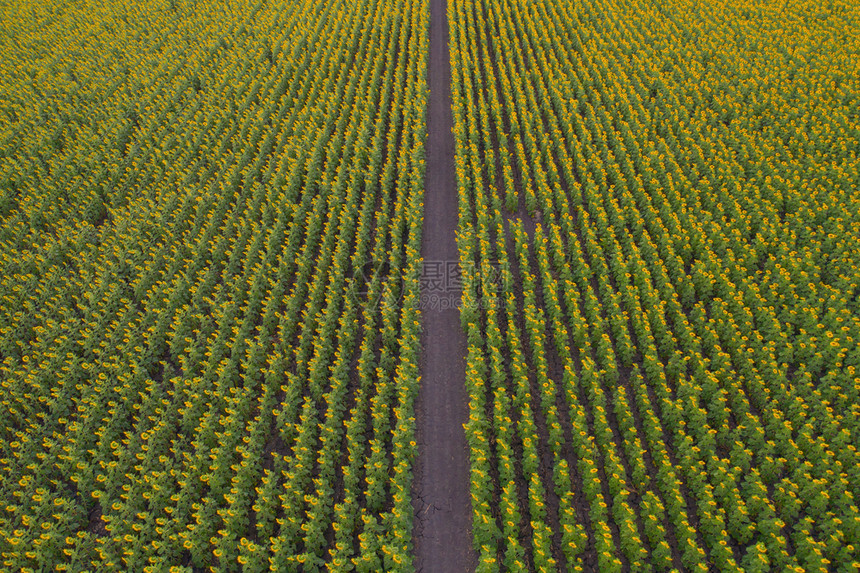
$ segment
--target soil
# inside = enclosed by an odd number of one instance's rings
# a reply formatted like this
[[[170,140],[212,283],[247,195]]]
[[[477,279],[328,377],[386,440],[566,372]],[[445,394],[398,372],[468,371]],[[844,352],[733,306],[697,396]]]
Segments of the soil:
[[[416,571],[453,573],[473,571],[477,568],[477,556],[472,547],[472,510],[470,498],[469,452],[463,425],[468,420],[468,398],[465,385],[466,340],[460,324],[459,309],[453,304],[441,305],[426,305],[422,308],[423,322],[421,366],[422,378],[416,404],[416,438],[418,450],[414,471],[412,501],[415,514],[413,535]],[[448,39],[447,0],[431,0],[428,81],[430,91],[427,117],[428,133],[426,152],[426,165],[422,256],[425,261],[459,262],[459,258],[455,235],[458,223],[458,199],[454,166],[454,145],[451,103],[451,76]],[[435,294],[428,285],[422,285],[422,295]],[[459,301],[460,292],[440,293],[452,297]]]
[[[106,528],[105,523],[102,519],[103,512],[100,503],[97,502],[94,507],[90,512],[88,516],[88,525],[86,531],[99,537],[103,537],[109,534]]]

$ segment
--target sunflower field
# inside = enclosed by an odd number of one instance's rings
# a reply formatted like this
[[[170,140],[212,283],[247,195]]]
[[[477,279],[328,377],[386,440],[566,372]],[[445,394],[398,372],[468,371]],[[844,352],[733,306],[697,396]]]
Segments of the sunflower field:
[[[0,6],[0,383],[0,567],[5,571],[269,571],[335,569],[360,571],[411,569],[411,485],[419,319],[417,304],[424,161],[428,6],[426,0],[257,0],[9,1]]]
[[[460,203],[459,251],[466,274],[461,318],[468,335],[469,439],[475,550],[479,553],[479,571],[856,571],[860,563],[860,395],[860,12],[853,2],[574,0],[449,0],[457,177]]]
[[[425,188],[431,7],[447,6],[454,167],[457,187],[460,319],[466,338],[464,379],[469,398],[466,434],[472,521],[471,540],[480,571],[720,572],[737,571],[857,572],[860,566],[860,7],[850,0],[676,0],[4,0],[0,13],[0,571],[414,571],[416,405],[422,362],[423,216]]]

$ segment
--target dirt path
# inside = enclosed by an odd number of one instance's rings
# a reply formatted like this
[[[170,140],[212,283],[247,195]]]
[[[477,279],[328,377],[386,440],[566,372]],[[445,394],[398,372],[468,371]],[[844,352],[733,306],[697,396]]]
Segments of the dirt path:
[[[451,274],[459,259],[455,236],[458,220],[458,203],[454,167],[454,145],[451,103],[451,79],[448,41],[447,0],[430,0],[430,34],[428,75],[429,97],[422,255],[426,263],[422,291],[423,332],[421,365],[422,379],[416,405],[418,455],[415,463],[413,492],[415,563],[418,572],[460,573],[475,570],[478,558],[472,549],[471,508],[469,489],[469,452],[463,427],[468,418],[465,372],[466,342],[455,303],[461,294],[450,282]]]

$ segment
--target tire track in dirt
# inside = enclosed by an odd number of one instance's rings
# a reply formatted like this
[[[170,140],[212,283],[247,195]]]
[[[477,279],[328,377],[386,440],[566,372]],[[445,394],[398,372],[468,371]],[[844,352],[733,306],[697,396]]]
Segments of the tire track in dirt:
[[[458,573],[475,570],[478,558],[472,548],[472,510],[470,498],[469,450],[463,425],[468,420],[468,400],[465,384],[466,339],[460,324],[459,309],[460,292],[445,287],[449,270],[459,262],[459,256],[455,237],[458,223],[458,200],[454,166],[454,144],[451,102],[451,76],[448,40],[447,0],[430,0],[430,34],[428,72],[429,98],[428,102],[423,244],[422,251],[426,269],[442,272],[441,285],[429,281],[426,272],[422,281],[422,308],[423,322],[421,368],[422,378],[416,404],[416,438],[418,450],[414,471],[412,499],[415,514],[413,532],[416,570],[420,572]]]

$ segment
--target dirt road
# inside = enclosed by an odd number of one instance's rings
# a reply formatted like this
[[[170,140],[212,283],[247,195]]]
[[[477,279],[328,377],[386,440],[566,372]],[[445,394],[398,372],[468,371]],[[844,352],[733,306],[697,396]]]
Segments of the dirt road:
[[[455,236],[458,220],[458,203],[454,167],[454,140],[452,132],[451,81],[446,0],[430,0],[430,34],[428,80],[430,92],[429,98],[424,209],[424,224],[422,252],[426,268],[443,275],[439,280],[422,280],[423,322],[421,370],[422,378],[416,406],[418,454],[415,467],[413,491],[415,563],[418,572],[457,573],[476,570],[477,557],[472,548],[469,484],[469,453],[463,426],[468,417],[465,372],[466,340],[460,326],[459,311],[451,302],[459,299],[460,294],[449,283],[449,270],[459,260]]]

